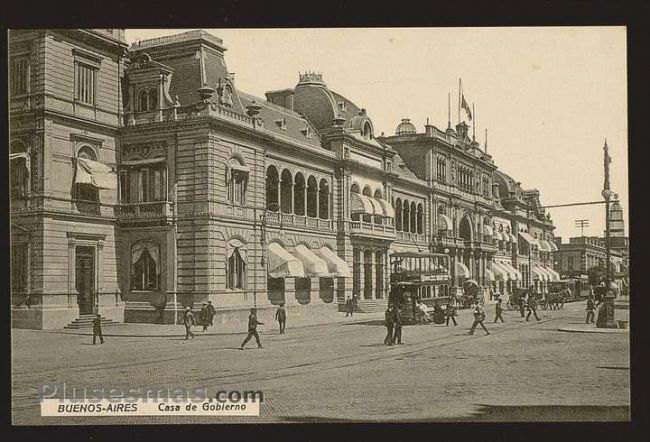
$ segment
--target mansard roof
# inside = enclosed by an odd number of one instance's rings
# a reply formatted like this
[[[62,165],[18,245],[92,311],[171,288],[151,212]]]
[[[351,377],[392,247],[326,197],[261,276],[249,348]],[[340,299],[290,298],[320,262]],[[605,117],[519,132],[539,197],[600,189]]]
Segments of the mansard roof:
[[[317,147],[321,147],[321,141],[315,128],[308,120],[296,112],[269,102],[261,98],[240,91],[236,91],[244,108],[254,102],[261,107],[260,112],[257,117],[263,120],[264,128],[282,137],[287,137],[299,142],[308,144]]]

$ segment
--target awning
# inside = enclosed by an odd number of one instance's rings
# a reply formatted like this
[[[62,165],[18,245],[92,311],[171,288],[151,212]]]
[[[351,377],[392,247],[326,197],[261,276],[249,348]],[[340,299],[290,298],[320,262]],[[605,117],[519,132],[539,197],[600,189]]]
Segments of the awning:
[[[489,282],[493,282],[495,281],[495,277],[492,271],[488,269],[485,269],[485,279]]]
[[[547,241],[543,240],[539,240],[539,245],[540,251],[545,252],[551,252],[552,250],[550,245]]]
[[[493,240],[495,240],[504,241],[505,239],[502,234],[502,233],[498,231],[494,231]]]
[[[453,225],[450,219],[447,215],[441,214],[439,215],[438,216],[438,230],[442,230],[451,231],[453,230]]]
[[[314,277],[329,276],[328,267],[326,262],[315,254],[306,246],[302,244],[300,244],[295,247],[294,254],[303,264],[304,272],[306,277]]]
[[[408,249],[397,245],[391,245],[388,251],[388,255],[391,255],[395,253],[404,253],[412,251]]]
[[[375,204],[372,202],[370,197],[356,193],[351,193],[351,214],[362,214],[375,215]],[[380,214],[382,213],[380,209]]]
[[[493,262],[492,265],[492,270],[497,280],[501,280],[506,281],[510,279],[510,275],[506,269],[495,262]]]
[[[75,184],[89,184],[99,189],[109,189],[113,190],[117,189],[117,174],[108,166],[102,163],[84,158],[76,158],[76,165]]]
[[[333,251],[327,247],[321,247],[318,251],[318,253],[327,263],[330,276],[337,277],[342,277],[347,278],[351,277],[351,272],[349,267],[347,263],[342,259]]]
[[[499,267],[500,266],[508,273],[511,280],[522,280],[522,276],[520,272],[513,266],[510,263],[506,262],[498,262]]]
[[[488,236],[493,236],[494,232],[493,228],[491,226],[485,225],[484,224],[483,235]]]
[[[525,232],[519,232],[519,236],[525,240],[530,246],[535,246],[539,247],[539,243],[537,239],[533,238],[529,233]]]
[[[246,263],[247,259],[247,251],[243,248],[247,245],[237,238],[233,238],[227,242],[226,247],[226,253],[228,260],[232,256],[236,249],[241,257]]]
[[[469,278],[470,274],[469,270],[465,264],[461,262],[457,261],[456,264],[455,268],[456,272],[456,277],[462,277]]]
[[[284,249],[279,243],[272,243],[268,245],[268,276],[274,278],[297,277],[304,277],[305,275],[304,268],[302,262]]]
[[[552,276],[551,282],[552,281],[558,281],[560,280],[560,276],[558,272],[557,272],[553,269],[549,267],[544,267]]]
[[[510,240],[511,242],[516,243],[517,243],[517,236],[512,233],[507,233],[508,236],[509,234]]]
[[[540,270],[547,276],[547,281],[553,281],[554,279],[554,275],[550,272],[548,268],[544,266],[539,266]]]
[[[9,155],[10,162],[12,160],[22,159],[24,160],[24,164],[28,172],[29,172],[31,168],[30,165],[31,163],[29,154],[25,152],[22,152],[18,153],[14,153]]]
[[[537,279],[541,281],[547,281],[548,279],[548,275],[542,271],[540,267],[538,266],[534,266],[530,269],[534,276],[533,279]]]
[[[394,218],[395,214],[393,206],[388,202],[382,199],[376,198],[375,201],[377,201],[381,207],[383,213],[383,217]]]
[[[557,251],[559,250],[557,246],[553,241],[549,241],[549,245],[550,245],[552,251]]]

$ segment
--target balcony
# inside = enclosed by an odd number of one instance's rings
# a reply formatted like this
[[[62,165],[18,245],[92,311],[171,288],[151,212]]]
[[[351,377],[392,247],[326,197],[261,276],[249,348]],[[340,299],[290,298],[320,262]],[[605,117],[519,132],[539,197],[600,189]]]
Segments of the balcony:
[[[166,218],[173,216],[174,212],[174,203],[167,201],[157,201],[153,202],[131,203],[124,203],[115,207],[116,215],[120,220],[151,219]]]
[[[350,221],[349,223],[351,235],[375,238],[395,240],[395,229],[393,225],[379,224],[370,222],[358,221]]]
[[[305,228],[317,230],[333,230],[333,220],[329,219],[314,218],[309,216],[275,212],[271,211],[267,211],[267,215],[266,218],[267,224],[274,225],[291,226],[289,227]]]
[[[425,234],[424,234],[409,232],[398,231],[396,234],[397,238],[404,241],[411,242],[421,242],[425,243],[427,242],[427,238]]]

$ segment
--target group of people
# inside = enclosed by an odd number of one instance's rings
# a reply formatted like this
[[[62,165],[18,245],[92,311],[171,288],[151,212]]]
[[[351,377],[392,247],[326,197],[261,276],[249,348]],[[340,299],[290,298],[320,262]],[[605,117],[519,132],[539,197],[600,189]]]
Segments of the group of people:
[[[357,296],[356,294],[351,297],[346,297],[345,306],[346,317],[353,317],[353,314],[357,306],[358,302]]]

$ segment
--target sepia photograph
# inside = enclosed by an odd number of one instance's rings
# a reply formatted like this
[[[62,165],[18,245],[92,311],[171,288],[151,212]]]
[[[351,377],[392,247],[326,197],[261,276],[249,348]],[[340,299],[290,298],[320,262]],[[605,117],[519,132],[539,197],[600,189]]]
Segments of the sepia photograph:
[[[174,424],[485,422],[630,422],[630,302],[639,292],[630,279],[629,244],[627,30],[626,26],[547,26],[543,27],[151,28],[8,29],[8,192],[10,227],[11,418],[13,426],[80,426]]]

